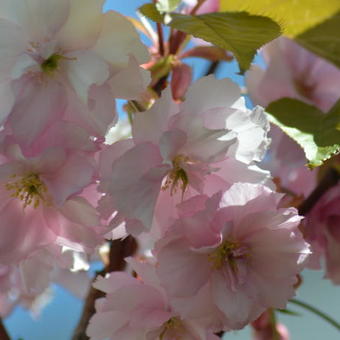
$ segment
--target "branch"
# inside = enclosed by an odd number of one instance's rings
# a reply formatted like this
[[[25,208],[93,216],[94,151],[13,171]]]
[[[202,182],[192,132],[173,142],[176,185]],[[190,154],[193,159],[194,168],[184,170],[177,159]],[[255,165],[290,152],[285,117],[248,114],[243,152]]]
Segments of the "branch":
[[[0,340],[11,340],[4,325],[3,324],[2,319],[0,319]]]
[[[340,323],[335,320],[331,317],[318,309],[315,307],[302,301],[295,299],[290,299],[289,302],[293,304],[297,305],[315,314],[320,317],[327,322],[333,326],[339,331],[340,331]]]
[[[211,74],[215,74],[215,73],[220,65],[220,61],[213,61],[215,62],[211,62],[211,63],[207,69],[204,75],[205,76],[207,76]]]
[[[115,271],[120,271],[124,270],[126,265],[125,258],[132,255],[136,252],[137,248],[137,244],[134,238],[129,236],[123,240],[115,240],[111,242],[110,250],[109,255],[109,260],[105,268],[100,272],[96,274],[98,275],[105,276],[105,274]],[[104,296],[104,293],[96,289],[91,285],[90,289],[85,302],[82,314],[77,327],[74,332],[72,340],[88,340],[89,338],[86,334],[86,330],[90,319],[95,312],[95,301],[99,298]],[[7,340],[7,338],[0,338],[0,340]]]
[[[206,0],[198,0],[197,3],[192,9],[190,13],[190,15],[195,15],[196,13]]]
[[[162,56],[164,56],[165,55],[164,42],[162,26],[160,23],[157,23],[156,26],[157,27],[158,41],[159,54]],[[157,2],[157,0],[153,0],[153,3],[156,4]]]
[[[326,192],[331,188],[337,184],[340,178],[340,175],[336,169],[332,168],[330,168],[323,177],[316,188],[313,191],[302,203],[299,207],[298,210],[299,211],[299,215],[304,215],[308,214],[323,195]]]

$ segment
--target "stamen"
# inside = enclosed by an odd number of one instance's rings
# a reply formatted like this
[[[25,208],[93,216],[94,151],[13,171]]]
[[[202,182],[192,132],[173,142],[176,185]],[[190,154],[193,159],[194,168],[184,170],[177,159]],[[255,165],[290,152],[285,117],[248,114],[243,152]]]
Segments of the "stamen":
[[[162,331],[159,337],[159,340],[163,340],[166,335],[170,335],[168,334],[171,333],[172,337],[177,333],[178,335],[178,332],[181,333],[181,329],[183,333],[183,325],[180,319],[176,317],[173,317],[171,318],[163,324],[162,329]]]
[[[41,67],[42,71],[46,73],[51,75],[52,74],[57,70],[58,70],[60,63],[61,60],[76,60],[76,58],[66,57],[60,54],[56,53],[54,54],[53,54],[41,63]]]
[[[34,208],[37,208],[41,202],[47,202],[47,196],[46,198],[47,189],[46,185],[42,182],[38,174],[33,173],[29,173],[29,174],[25,176],[13,181],[6,184],[5,186],[7,190],[12,191],[11,197],[19,199],[24,202],[24,208],[32,204]],[[14,175],[12,177],[14,179],[18,176]]]
[[[182,192],[182,197],[184,194],[185,190],[186,190],[189,183],[188,175],[182,166],[183,163],[189,163],[191,162],[189,158],[189,157],[182,155],[177,155],[173,160],[172,162],[173,166],[172,170],[168,173],[166,180],[163,186],[162,185],[162,190],[166,190],[170,188],[170,194],[172,195],[176,192],[179,187]]]
[[[218,270],[222,268],[226,264],[228,264],[233,272],[237,273],[238,268],[237,267],[237,260],[248,256],[248,251],[247,247],[242,246],[236,242],[224,241],[220,246],[207,256],[209,260],[212,264],[213,268]]]

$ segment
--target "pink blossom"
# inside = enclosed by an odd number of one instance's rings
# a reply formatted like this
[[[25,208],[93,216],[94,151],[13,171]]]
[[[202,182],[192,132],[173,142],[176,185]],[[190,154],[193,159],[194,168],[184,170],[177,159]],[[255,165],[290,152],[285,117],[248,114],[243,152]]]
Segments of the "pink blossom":
[[[38,156],[43,153],[46,149],[57,148],[62,148],[66,153],[83,152],[88,154],[89,158],[92,158],[95,152],[100,150],[101,143],[91,138],[90,134],[83,128],[73,123],[63,120],[59,120],[48,128],[28,146],[27,143],[21,143],[21,140],[11,133],[10,129],[5,129],[0,132],[0,152],[6,155],[7,151],[8,145],[19,145],[22,152],[26,157],[31,157]]]
[[[268,143],[266,136],[268,123],[261,109],[257,108],[252,111],[246,109],[239,98],[239,87],[227,80],[216,80],[212,77],[207,77],[200,80],[189,89],[186,96],[186,101],[180,104],[173,103],[169,90],[164,92],[161,99],[147,112],[139,113],[134,120],[132,130],[133,139],[119,142],[114,144],[101,153],[100,170],[101,183],[98,189],[109,195],[106,199],[107,206],[111,205],[111,212],[118,211],[112,226],[126,219],[128,232],[136,234],[151,228],[158,200],[170,202],[164,208],[174,206],[182,200],[198,193],[203,193],[209,186],[212,191],[212,183],[229,187],[232,182],[233,173],[228,174],[228,166],[224,166],[224,161],[240,169],[245,168],[244,173],[256,173],[257,169],[248,170],[247,165],[261,159]],[[204,96],[213,86],[215,90],[211,96]],[[208,176],[220,172],[222,179]],[[256,178],[263,180],[267,175],[263,173]]]
[[[13,307],[19,304],[28,309],[35,315],[51,300],[51,294],[49,291],[49,287],[52,282],[61,284],[75,295],[83,298],[89,287],[90,280],[84,270],[88,267],[77,268],[73,268],[75,261],[75,253],[70,251],[63,251],[62,247],[54,245],[49,245],[48,247],[42,248],[33,252],[30,256],[14,266],[0,265],[0,296],[1,304],[0,315],[3,317],[8,315],[11,311]],[[71,273],[70,269],[78,270]]]
[[[251,97],[254,103],[265,106],[274,101],[286,97],[295,98],[313,105],[326,113],[340,97],[336,90],[340,85],[340,71],[332,64],[308,51],[291,40],[282,37],[270,43],[263,48],[264,58],[268,66],[265,70],[257,66],[253,66],[247,74],[247,86]],[[309,195],[315,185],[315,171],[308,170],[305,166],[306,160],[300,147],[286,135],[274,127],[270,135],[273,141],[270,170],[275,177],[279,177],[283,187],[297,194]]]
[[[337,185],[324,194],[312,210],[307,216],[304,225],[304,231],[306,238],[312,245],[313,254],[309,265],[310,267],[320,269],[320,260],[324,257],[326,264],[326,271],[325,276],[331,280],[335,284],[340,284],[340,256],[340,214],[339,210],[340,196],[340,185]]]
[[[91,340],[115,339],[138,340],[154,340],[158,339],[169,340],[180,337],[189,340],[203,340],[214,339],[213,334],[206,329],[204,323],[202,324],[199,319],[182,319],[171,306],[164,291],[159,285],[158,280],[153,267],[147,264],[142,264],[130,259],[129,261],[140,276],[137,280],[126,273],[122,272],[115,272],[104,278],[100,278],[94,283],[94,287],[106,293],[106,298],[97,301],[96,306],[97,311],[90,321],[87,333]]]
[[[2,155],[0,170],[0,189],[1,201],[0,212],[2,222],[0,226],[1,239],[0,252],[0,263],[7,264],[16,262],[24,258],[37,249],[50,244],[56,244],[65,245],[79,251],[92,251],[101,239],[100,234],[101,227],[97,212],[81,193],[85,187],[89,186],[94,181],[95,167],[90,157],[78,152],[68,152],[60,147],[49,148],[37,157],[25,157],[17,145],[8,144],[4,148],[6,153]]]
[[[217,12],[219,9],[219,1],[217,0],[205,0],[197,12],[197,14],[201,14],[213,12]],[[191,8],[195,6],[196,5],[198,1],[196,0],[185,0],[183,1],[191,7]]]
[[[21,143],[30,144],[52,124],[62,118],[76,123],[86,129],[95,136],[103,137],[111,124],[115,123],[115,109],[113,97],[134,98],[146,87],[146,72],[138,67],[149,59],[146,47],[140,41],[137,33],[127,19],[113,11],[102,14],[103,0],[66,0],[56,1],[52,0],[26,1],[24,10],[21,1],[4,0],[0,3],[1,39],[6,41],[0,51],[5,57],[6,70],[0,71],[0,96],[6,98],[1,114],[2,122],[9,113],[6,124]],[[8,38],[14,39],[6,44]],[[33,120],[36,124],[30,124]]]
[[[339,98],[339,94],[336,90],[340,85],[340,71],[332,64],[308,51],[293,41],[287,38],[281,37],[263,47],[263,54],[268,67],[264,70],[257,66],[253,66],[247,73],[247,86],[251,97],[256,104],[267,106],[269,103],[284,97],[295,98],[316,106],[325,112],[329,111]]]
[[[169,230],[156,246],[157,270],[161,284],[172,298],[194,300],[196,295],[205,289],[207,297],[223,316],[221,320],[227,328],[236,329],[241,328],[258,317],[267,308],[284,308],[288,299],[294,295],[294,283],[309,251],[297,227],[301,219],[294,208],[286,209],[277,208],[282,196],[263,186],[238,182],[222,195],[220,192],[206,199],[204,208],[201,203],[193,205],[188,214],[184,208],[184,214]]]
[[[307,162],[304,152],[300,146],[277,127],[272,125],[269,135],[272,139],[272,143],[270,149],[270,155],[266,162],[265,160],[262,165],[270,171],[273,176],[279,179],[278,187],[285,192],[290,192],[296,195],[302,195],[306,198],[312,191],[316,184],[316,179],[317,171],[309,169],[306,164]]]

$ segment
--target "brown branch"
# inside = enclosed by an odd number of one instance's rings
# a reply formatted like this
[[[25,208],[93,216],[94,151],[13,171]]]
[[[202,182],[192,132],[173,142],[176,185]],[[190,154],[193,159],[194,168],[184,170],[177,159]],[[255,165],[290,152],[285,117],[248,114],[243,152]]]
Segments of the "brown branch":
[[[197,3],[192,9],[190,13],[190,15],[195,15],[196,13],[206,0],[198,0]]]
[[[11,339],[4,325],[3,324],[2,319],[0,319],[0,340],[11,340]]]
[[[137,248],[136,240],[133,237],[129,236],[123,240],[115,240],[111,242],[110,250],[109,255],[108,262],[106,266],[102,271],[96,274],[103,276],[107,273],[115,271],[121,271],[125,269],[126,264],[124,258],[132,255],[136,252]],[[95,301],[99,298],[104,296],[104,293],[95,289],[92,284],[86,299],[81,317],[73,335],[72,340],[88,340],[89,338],[86,334],[86,329],[89,323],[90,319],[95,312]],[[7,338],[0,338],[0,340],[7,340]]]
[[[178,51],[179,51],[182,44],[185,40],[187,36],[187,34],[186,33],[181,31],[175,30],[173,33],[171,38],[169,42],[170,46],[169,47],[169,54],[176,55],[177,55]]]
[[[162,27],[160,23],[157,23],[158,42],[159,52],[160,55],[163,56],[165,55],[164,43],[163,32]]]
[[[318,185],[309,196],[302,203],[299,207],[298,210],[300,215],[306,215],[315,205],[324,193],[337,184],[340,178],[340,175],[337,170],[333,168],[329,168],[328,170],[321,180]]]
[[[215,62],[211,62],[204,75],[207,76],[212,74],[216,74],[215,73],[217,70],[220,64],[220,61],[213,61]]]
[[[165,55],[164,42],[162,26],[160,23],[157,23],[156,26],[157,27],[158,41],[159,54],[162,56],[164,56]],[[153,3],[156,4],[157,2],[157,0],[153,0]]]

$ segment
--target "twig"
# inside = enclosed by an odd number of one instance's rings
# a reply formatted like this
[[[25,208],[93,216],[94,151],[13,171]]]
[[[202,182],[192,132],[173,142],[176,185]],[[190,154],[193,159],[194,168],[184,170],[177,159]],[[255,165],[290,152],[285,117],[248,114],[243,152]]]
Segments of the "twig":
[[[157,23],[156,26],[157,27],[158,41],[159,54],[162,56],[164,56],[165,55],[164,42],[162,26],[160,23]],[[153,3],[156,4],[157,2],[157,0],[153,0]]]
[[[3,324],[2,319],[0,319],[0,340],[11,340],[9,335],[4,325]]]
[[[295,299],[290,299],[289,302],[293,304],[297,305],[317,315],[340,331],[340,323],[336,321],[331,317],[313,306],[306,303],[302,301]]]
[[[137,248],[137,244],[134,238],[129,236],[123,240],[115,240],[111,242],[108,265],[103,270],[97,274],[103,276],[107,273],[115,271],[123,271],[126,265],[124,258],[132,255],[136,252]],[[74,332],[72,340],[88,340],[89,338],[86,334],[86,329],[88,325],[90,319],[95,312],[95,301],[99,298],[105,295],[100,291],[99,291],[92,286],[91,287],[87,296],[81,317],[77,327]],[[0,340],[7,340],[7,338],[0,338]]]
[[[206,73],[205,71],[205,76],[207,76],[211,74],[215,74],[215,73],[217,70],[220,64],[220,61],[213,61],[215,62],[211,62],[211,63],[207,69]]]
[[[195,15],[198,10],[203,4],[206,0],[198,0],[196,5],[194,6],[190,12],[190,15]]]
[[[162,27],[160,23],[157,23],[158,42],[159,52],[160,55],[163,56],[165,55],[164,42],[163,36],[163,32]]]
[[[337,170],[332,168],[330,168],[319,183],[317,187],[314,190],[302,203],[299,207],[298,210],[300,215],[306,215],[315,205],[318,201],[323,195],[324,193],[337,184],[340,178],[340,176]]]

